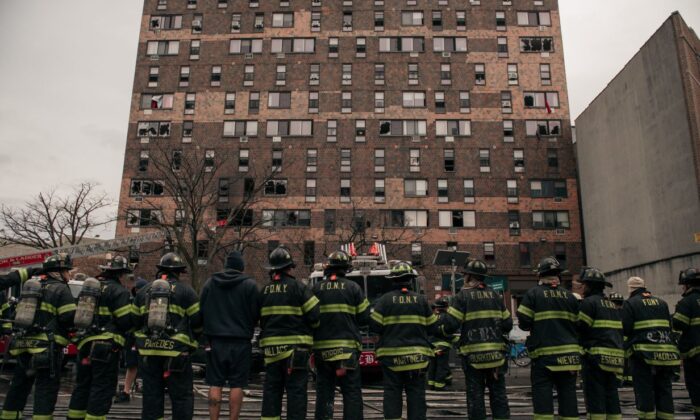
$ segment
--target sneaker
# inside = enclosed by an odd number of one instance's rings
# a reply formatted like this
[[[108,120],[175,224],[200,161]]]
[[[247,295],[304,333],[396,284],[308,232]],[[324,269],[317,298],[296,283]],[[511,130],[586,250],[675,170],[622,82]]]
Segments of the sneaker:
[[[116,396],[114,400],[114,403],[126,403],[130,402],[130,394],[123,392],[125,391],[120,391]]]

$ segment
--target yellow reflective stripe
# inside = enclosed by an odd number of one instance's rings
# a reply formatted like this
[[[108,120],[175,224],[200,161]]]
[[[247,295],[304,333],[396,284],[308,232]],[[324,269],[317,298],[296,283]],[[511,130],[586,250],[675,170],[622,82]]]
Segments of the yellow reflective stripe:
[[[645,412],[637,410],[638,416],[638,418],[641,419],[646,419],[655,420],[656,418],[656,414],[654,411],[650,412]]]
[[[281,416],[264,416],[259,419],[261,420],[281,420]]]
[[[20,280],[22,283],[29,279],[29,274],[28,270],[24,268],[21,268],[17,270],[17,271],[20,277]]]
[[[49,341],[48,335],[45,333],[39,333],[41,334],[32,335],[24,338],[30,340]],[[56,343],[63,346],[68,345],[69,342],[67,338],[57,334],[54,334],[54,339]]]
[[[624,358],[625,354],[624,350],[616,348],[598,347],[592,347],[586,350],[586,353],[594,355],[605,355],[615,357],[620,357]]]
[[[132,313],[132,305],[128,304],[130,305],[125,305],[117,309],[112,313],[114,317],[119,318],[128,314]]]
[[[383,317],[379,312],[375,311],[371,313],[371,319],[381,325],[384,325],[383,318]]]
[[[662,351],[669,352],[673,352],[675,353],[679,351],[676,346],[671,344],[660,344],[649,343],[645,344],[634,344],[633,346],[634,350],[641,351],[659,352]]]
[[[509,310],[505,309],[502,313],[502,319],[507,319],[511,317],[511,312],[510,314]]]
[[[62,306],[57,309],[57,311],[58,315],[77,310],[76,309],[76,305],[74,303],[70,303]]]
[[[460,311],[454,307],[450,306],[447,310],[447,313],[459,321],[463,321],[465,316],[463,312]]]
[[[87,415],[87,411],[85,410],[81,410],[69,409],[67,415],[68,417],[73,418],[78,418],[82,419],[83,418]]]
[[[606,416],[606,420],[622,420],[622,415],[620,414],[607,414]]]
[[[592,328],[608,328],[621,330],[623,328],[622,323],[621,321],[607,320],[600,320],[598,319],[593,322]]]
[[[264,357],[264,361],[265,365],[266,365],[285,359],[293,355],[293,350],[287,350],[289,351],[282,352],[274,356]]]
[[[409,346],[407,347],[382,347],[376,350],[377,357],[392,356],[399,356],[417,354],[425,355],[426,356],[431,357],[435,354],[430,348],[419,346]]]
[[[393,371],[398,372],[412,370],[416,370],[423,369],[427,367],[430,361],[426,361],[424,362],[399,366],[392,366],[388,367]]]
[[[347,313],[352,315],[356,315],[356,307],[346,304],[327,304],[325,305],[320,305],[320,313]]]
[[[182,333],[178,333],[170,337],[170,339],[181,342],[182,343],[190,346],[195,348],[199,347],[197,341],[193,340],[186,334]]]
[[[534,321],[538,321],[556,319],[561,319],[568,320],[574,322],[577,320],[577,315],[573,313],[566,311],[544,311],[535,313],[534,317]]]
[[[138,307],[134,305],[134,313],[142,315],[148,313],[148,309],[145,305]]]
[[[466,321],[478,319],[495,318],[502,318],[502,312],[498,310],[482,310],[480,311],[468,312],[465,317]]]
[[[685,358],[690,358],[694,357],[699,354],[700,354],[700,346],[695,346],[697,347],[692,348],[688,351],[682,354],[682,357]]]
[[[85,420],[106,420],[107,417],[105,416],[99,416],[87,414],[85,418]]]
[[[427,319],[426,321],[426,325],[429,326],[439,321],[436,315],[435,314],[431,314]]]
[[[185,309],[178,305],[174,304],[169,304],[168,307],[168,312],[173,313],[184,317],[186,312]]]
[[[533,416],[533,420],[554,420],[554,415],[552,414],[534,414]]]
[[[338,339],[336,340],[326,340],[314,341],[313,346],[314,349],[343,348],[349,348],[358,349],[361,347],[359,342],[355,340],[348,340]]]
[[[295,306],[285,306],[279,305],[281,306],[267,306],[262,308],[261,313],[262,316],[283,315],[295,315],[302,316],[302,308]]]
[[[356,308],[356,313],[359,313],[357,314],[364,312],[369,306],[369,301],[365,298]]]
[[[656,418],[658,419],[667,420],[673,420],[674,418],[674,414],[672,413],[667,413],[657,410],[656,414]]]
[[[97,310],[98,315],[109,316],[113,315],[112,314],[108,307],[103,306],[99,306],[101,307],[98,307],[98,312]]]
[[[696,326],[700,325],[700,318],[696,317],[691,319],[690,324],[692,326]]]
[[[518,307],[517,312],[518,313],[532,318],[534,315],[534,311],[528,307],[522,304]]]
[[[2,410],[2,412],[0,415],[0,419],[5,420],[11,420],[20,419],[22,418],[22,414],[20,411],[16,411]]]
[[[301,308],[304,314],[312,310],[319,302],[318,298],[316,296],[312,296],[303,304]]]
[[[192,316],[198,312],[200,311],[200,303],[198,302],[196,302],[186,309],[186,313],[188,316]]]
[[[162,350],[148,349],[138,348],[139,355],[146,356],[156,356],[175,357],[179,356],[183,351],[171,350]]]
[[[79,349],[83,347],[86,343],[97,340],[114,340],[114,342],[122,346],[125,344],[125,338],[119,334],[108,332],[101,334],[87,337],[81,340],[77,345]]]
[[[488,369],[502,366],[505,362],[505,358],[492,362],[484,363],[472,363],[471,365],[478,369]]]
[[[429,317],[422,316],[416,315],[404,315],[388,316],[383,318],[384,325],[405,324],[417,324],[426,326],[431,324],[437,321],[437,318],[434,314]]]
[[[477,344],[470,344],[464,345],[460,347],[460,351],[464,353],[469,352],[493,351],[498,350],[505,350],[505,343],[479,343]]]
[[[574,365],[554,366],[547,366],[546,368],[551,371],[555,372],[564,371],[576,371],[581,370],[581,366],[580,364],[578,365]]]
[[[635,322],[633,327],[634,329],[661,328],[669,328],[670,324],[668,320],[656,319],[652,320],[639,321]]]
[[[302,344],[311,346],[313,343],[313,339],[311,336],[303,335],[291,335],[289,336],[283,336],[271,337],[263,338],[260,342],[260,346],[263,347],[278,345],[285,345]]]
[[[2,328],[7,329],[12,329],[12,323],[3,323],[1,326]]]
[[[55,306],[46,302],[41,302],[39,309],[43,311],[48,312],[55,315],[57,310]]]
[[[586,324],[589,326],[591,326],[592,325],[594,321],[593,321],[592,317],[591,317],[585,313],[580,311],[578,314],[578,321]]]
[[[581,347],[577,344],[572,344],[570,345],[565,345],[544,347],[533,350],[530,354],[532,357],[536,357],[569,353],[582,353]]]
[[[684,323],[688,325],[690,325],[690,318],[687,316],[679,312],[678,312],[674,314],[673,318],[678,321]]]

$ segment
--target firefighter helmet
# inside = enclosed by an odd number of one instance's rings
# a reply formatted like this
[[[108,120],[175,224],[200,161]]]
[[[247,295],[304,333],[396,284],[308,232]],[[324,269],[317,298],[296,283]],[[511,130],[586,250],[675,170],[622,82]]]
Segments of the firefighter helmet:
[[[692,283],[699,282],[700,280],[700,271],[695,268],[688,268],[680,272],[679,277],[679,285],[688,285]]]
[[[406,262],[400,262],[391,268],[390,273],[387,277],[388,278],[396,280],[409,280],[418,277],[416,273],[413,269],[410,263]]]
[[[72,259],[70,255],[65,253],[61,253],[53,255],[46,258],[42,264],[42,268],[44,272],[54,272],[71,270],[73,268]]]
[[[447,297],[441,297],[435,301],[433,305],[435,308],[442,309],[447,309],[449,305],[449,303]]]
[[[36,313],[41,304],[42,292],[42,285],[39,278],[33,277],[24,282],[21,292],[15,315],[14,323],[17,328],[28,328],[33,326]]]
[[[108,272],[116,273],[127,272],[129,273],[133,271],[129,264],[128,260],[124,257],[118,255],[113,257],[110,261],[108,261],[106,265],[100,267],[103,271]]]
[[[346,252],[342,251],[335,251],[328,256],[328,261],[325,268],[334,269],[338,269],[347,270],[352,267],[351,258]]]
[[[565,271],[561,266],[558,260],[554,257],[549,256],[545,258],[540,261],[535,270],[539,277],[543,277],[552,275],[557,276]]]
[[[590,267],[582,267],[582,271],[580,277],[580,281],[585,283],[598,284],[602,284],[608,287],[612,287],[612,284],[606,280],[605,275],[601,271],[596,268]]]
[[[291,255],[287,249],[283,247],[278,247],[269,254],[268,265],[264,266],[265,270],[274,271],[281,270],[288,267],[294,268],[295,264],[293,260]]]
[[[621,305],[624,303],[624,298],[622,294],[618,293],[611,293],[608,299],[614,303]]]
[[[92,278],[87,278],[84,282],[78,298],[78,300],[74,317],[74,325],[81,330],[92,326],[99,298],[101,294],[101,285],[98,279]]]
[[[486,265],[483,261],[479,260],[472,260],[467,263],[463,270],[464,274],[472,276],[478,279],[484,279],[487,275],[487,270],[488,270]]]
[[[173,252],[169,252],[162,256],[158,264],[157,263],[157,268],[164,271],[177,272],[185,272],[186,266],[181,257],[177,254]]]

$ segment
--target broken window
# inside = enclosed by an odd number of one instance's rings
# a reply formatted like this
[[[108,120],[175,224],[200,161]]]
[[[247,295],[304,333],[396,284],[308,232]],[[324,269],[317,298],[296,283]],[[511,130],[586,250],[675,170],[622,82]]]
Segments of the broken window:
[[[162,181],[140,180],[133,180],[131,183],[130,196],[160,196],[164,195],[164,184]]]
[[[509,236],[520,236],[520,214],[518,210],[508,210],[508,218]]]
[[[561,135],[561,121],[555,120],[526,120],[526,135],[531,137],[534,136],[538,137],[543,136],[556,136]]]
[[[169,137],[171,130],[171,122],[164,122],[150,121],[148,122],[139,122],[137,126],[137,135],[140,137]]]
[[[274,180],[269,180],[265,183],[264,188],[264,195],[269,196],[279,196],[287,194],[287,188],[288,180],[284,179]]]
[[[475,84],[480,85],[485,85],[486,83],[486,75],[485,64],[476,64],[474,65],[475,77]]]
[[[173,109],[174,96],[173,94],[142,94],[141,99],[141,109]]]
[[[553,38],[549,37],[524,37],[520,39],[520,48],[521,52],[553,52]]]
[[[524,92],[524,106],[527,108],[559,108],[559,99],[558,92]]]
[[[471,228],[475,227],[475,211],[438,211],[439,221],[439,227],[458,228]]]

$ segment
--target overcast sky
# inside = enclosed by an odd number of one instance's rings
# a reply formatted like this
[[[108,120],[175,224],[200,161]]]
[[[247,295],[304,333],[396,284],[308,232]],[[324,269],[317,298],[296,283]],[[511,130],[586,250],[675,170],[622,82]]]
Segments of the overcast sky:
[[[143,0],[0,0],[0,91],[0,204],[17,205],[39,192],[55,187],[61,189],[85,180],[97,181],[115,202],[118,198]],[[569,95],[573,121],[622,68],[673,11],[678,9],[691,27],[700,28],[700,0],[560,0]],[[102,233],[102,237],[113,237],[113,228]]]

